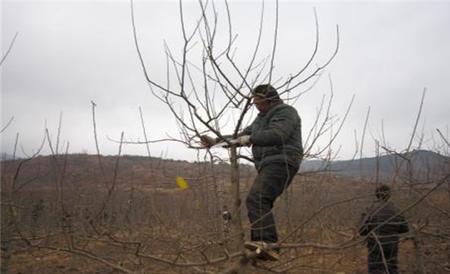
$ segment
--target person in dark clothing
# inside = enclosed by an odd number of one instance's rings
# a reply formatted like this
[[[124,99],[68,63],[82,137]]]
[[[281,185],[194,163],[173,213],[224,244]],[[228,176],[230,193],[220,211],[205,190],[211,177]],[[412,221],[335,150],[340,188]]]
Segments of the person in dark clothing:
[[[392,274],[398,274],[397,266],[398,262],[397,258],[399,238],[400,234],[408,232],[409,230],[408,224],[397,208],[389,201],[390,197],[390,189],[387,185],[382,185],[376,189],[375,194],[377,201],[363,214],[359,230],[359,234],[366,237],[368,252],[368,274],[381,274],[385,273]]]
[[[255,166],[257,170],[257,176],[246,198],[246,204],[248,211],[248,217],[251,224],[251,242],[247,245],[251,250],[259,245],[273,245],[278,242],[278,237],[272,210],[275,201],[291,183],[300,166],[303,155],[301,132],[301,120],[295,108],[286,104],[281,100],[277,91],[270,85],[261,85],[252,90],[253,103],[260,112],[253,122],[239,134],[236,143],[243,146],[252,144],[252,153]],[[209,147],[220,141],[207,136],[201,136],[202,143]]]

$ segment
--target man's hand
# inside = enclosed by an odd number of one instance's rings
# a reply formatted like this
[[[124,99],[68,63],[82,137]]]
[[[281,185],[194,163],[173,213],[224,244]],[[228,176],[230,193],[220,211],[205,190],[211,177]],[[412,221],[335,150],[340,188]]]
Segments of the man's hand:
[[[236,139],[238,144],[242,146],[249,146],[251,143],[250,139],[250,135],[244,135],[242,136],[241,136]]]
[[[202,145],[209,148],[216,144],[217,144],[217,143],[216,139],[206,135],[202,135],[201,137],[200,135],[200,140]]]

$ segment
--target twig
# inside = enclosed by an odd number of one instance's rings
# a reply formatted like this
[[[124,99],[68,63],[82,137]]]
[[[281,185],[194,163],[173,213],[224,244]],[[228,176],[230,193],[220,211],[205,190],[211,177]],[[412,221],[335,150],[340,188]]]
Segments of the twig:
[[[417,128],[420,118],[423,106],[425,96],[426,92],[426,88],[424,88],[422,95],[422,97],[420,103],[418,112],[413,129],[409,143],[407,147],[406,152],[409,152],[412,145],[413,140],[416,133]]]
[[[0,68],[4,62],[9,54],[13,46],[18,35],[18,32],[16,32],[6,52],[2,58],[0,62]]]
[[[450,143],[444,136],[441,131],[437,128],[436,129],[440,136],[447,145],[450,149]]]
[[[8,127],[12,122],[14,120],[14,116],[12,116],[7,123],[0,131],[0,133],[2,133],[7,129],[5,128],[9,128]]]

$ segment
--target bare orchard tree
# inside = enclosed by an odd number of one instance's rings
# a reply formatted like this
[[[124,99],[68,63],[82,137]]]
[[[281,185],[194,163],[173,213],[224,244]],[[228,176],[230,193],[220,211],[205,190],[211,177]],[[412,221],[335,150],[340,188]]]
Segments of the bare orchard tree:
[[[178,52],[165,44],[166,68],[166,81],[161,81],[154,76],[156,66],[152,61],[146,62],[143,58],[145,46],[140,44],[138,29],[135,22],[135,11],[133,1],[131,1],[131,14],[135,45],[145,78],[154,96],[166,105],[177,122],[181,135],[177,139],[193,149],[203,149],[199,144],[199,137],[206,132],[211,132],[218,138],[223,139],[225,128],[230,128],[234,139],[248,122],[251,115],[251,91],[257,84],[268,83],[275,87],[284,99],[293,101],[306,92],[336,55],[339,47],[339,31],[336,27],[336,48],[322,64],[315,64],[319,51],[319,26],[317,16],[314,10],[315,28],[315,45],[306,63],[298,63],[297,70],[287,75],[278,76],[275,72],[277,57],[279,22],[279,6],[276,0],[275,9],[268,13],[274,18],[274,25],[268,30],[263,28],[266,17],[264,2],[262,2],[259,20],[259,28],[255,30],[254,45],[239,45],[238,34],[233,28],[232,8],[226,0],[223,11],[218,9],[214,1],[198,1],[198,17],[193,25],[188,25],[182,1],[179,1],[179,17],[183,44]],[[231,165],[231,182],[232,212],[233,241],[242,244],[244,239],[244,232],[241,217],[240,179],[239,174],[239,159],[243,156],[237,146],[229,144],[229,161]],[[250,55],[239,59],[236,53],[240,46],[253,48]],[[225,20],[226,30],[220,28],[219,11],[226,14]],[[271,38],[269,42],[263,41],[262,36],[268,32]],[[319,135],[311,138],[316,139],[324,132],[321,126]],[[226,42],[220,43],[221,37],[227,37]],[[263,46],[270,45],[269,49]]]

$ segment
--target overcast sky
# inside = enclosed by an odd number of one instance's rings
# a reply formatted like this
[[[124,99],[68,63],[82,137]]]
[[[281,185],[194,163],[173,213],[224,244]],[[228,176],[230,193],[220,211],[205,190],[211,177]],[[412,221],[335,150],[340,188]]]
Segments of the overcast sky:
[[[17,132],[19,137],[18,155],[31,154],[40,146],[46,126],[55,144],[59,118],[62,112],[61,144],[70,143],[69,152],[96,153],[92,122],[91,101],[96,103],[96,119],[100,150],[104,154],[116,154],[119,146],[106,137],[119,139],[123,130],[127,140],[143,140],[138,107],[142,108],[149,139],[163,138],[167,134],[177,135],[178,129],[166,106],[152,96],[140,66],[133,40],[128,1],[2,1],[1,13],[2,27],[1,43],[3,55],[17,31],[19,33],[13,48],[1,68],[1,129],[13,117],[13,122],[1,135],[1,152],[12,154]],[[449,137],[450,94],[450,1],[403,2],[377,1],[369,2],[315,2],[279,1],[279,38],[275,71],[278,77],[285,77],[304,64],[313,49],[315,28],[313,7],[316,7],[320,26],[320,44],[317,62],[318,66],[332,54],[336,41],[335,25],[340,27],[340,46],[338,54],[313,90],[301,97],[295,105],[302,117],[304,137],[311,127],[323,96],[330,96],[329,76],[333,80],[334,101],[332,113],[341,118],[354,93],[355,100],[340,136],[332,147],[335,152],[340,149],[339,158],[344,159],[351,157],[355,150],[355,133],[360,140],[367,110],[371,108],[363,156],[375,156],[374,139],[381,139],[381,123],[389,146],[400,151],[407,147],[413,128],[423,90],[427,90],[418,130],[424,134],[423,148],[436,149],[440,143],[436,127]],[[158,79],[165,74],[164,40],[177,53],[182,47],[178,3],[173,1],[137,1],[135,5],[137,27],[144,56],[151,75]],[[244,61],[255,44],[261,5],[261,1],[230,1],[234,32],[238,34],[236,55]],[[195,160],[196,152],[176,143],[159,143],[150,145],[152,155],[178,159]],[[188,23],[199,17],[198,1],[184,1],[185,16]],[[147,154],[145,146],[128,145],[123,148],[123,154]],[[273,1],[266,1],[266,24],[273,22],[275,6]],[[216,1],[220,20],[225,20],[226,14],[221,1]],[[42,153],[49,153],[48,144]],[[227,32],[218,35],[226,38]]]

